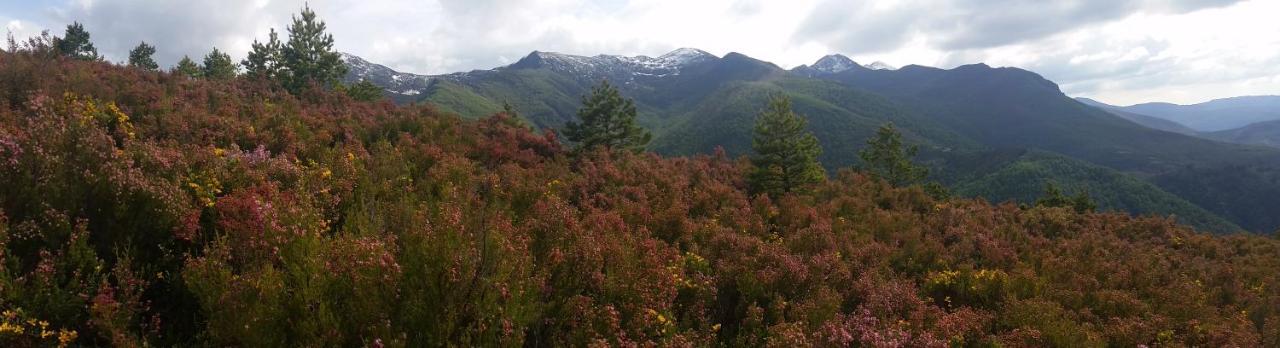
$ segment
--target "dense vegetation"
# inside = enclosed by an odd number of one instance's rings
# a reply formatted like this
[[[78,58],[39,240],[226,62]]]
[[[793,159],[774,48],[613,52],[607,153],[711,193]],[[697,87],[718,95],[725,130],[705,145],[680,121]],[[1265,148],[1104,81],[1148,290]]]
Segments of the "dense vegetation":
[[[1126,211],[1136,215],[1175,215],[1178,221],[1209,231],[1222,232],[1240,231],[1240,227],[1150,183],[1102,167],[1048,152],[1020,150],[984,153],[983,159],[971,158],[961,159],[967,163],[965,171],[974,175],[951,180],[953,190],[956,195],[968,197],[982,197],[993,202],[1009,201],[1027,203],[1033,203],[1042,196],[1044,187],[1048,184],[1058,185],[1070,191],[1086,191],[1102,210]],[[1198,180],[1193,176],[1187,178],[1185,183],[1176,186],[1194,186]],[[1263,197],[1242,197],[1257,201]],[[1267,208],[1252,208],[1263,210]]]
[[[533,133],[504,113],[472,122],[422,106],[362,102],[315,85],[294,95],[270,80],[244,77],[215,80],[61,57],[46,46],[0,53],[0,230],[0,346],[78,345],[229,346],[643,345],[910,346],[1280,346],[1280,239],[1250,235],[1214,236],[1195,232],[1168,219],[1077,212],[1072,208],[997,206],[970,199],[937,200],[918,188],[899,188],[847,169],[805,194],[773,197],[748,194],[749,161],[722,154],[668,158],[647,153],[588,151],[571,155],[553,133]]]
[[[996,181],[983,179],[988,173],[971,169],[1040,166],[1036,158],[998,157],[1018,162],[994,163],[981,157],[1011,151],[1049,152],[1067,159],[1054,164],[1074,173],[1070,184],[1107,188],[1107,182],[1123,182],[1128,201],[1101,205],[1102,209],[1176,217],[1181,222],[1210,231],[1267,233],[1280,227],[1280,194],[1233,195],[1241,191],[1280,192],[1280,150],[1258,146],[1244,146],[1200,138],[1195,132],[1162,119],[1097,109],[1064,95],[1056,84],[1034,73],[1016,68],[993,68],[979,63],[947,70],[916,66],[890,71],[857,67],[836,73],[790,70],[733,52],[723,57],[706,56],[683,65],[677,74],[654,75],[628,72],[615,56],[575,57],[536,52],[514,64],[496,69],[429,77],[426,87],[414,86],[412,94],[386,93],[399,103],[424,102],[472,119],[494,114],[506,101],[522,112],[522,118],[540,129],[561,129],[577,112],[581,99],[603,75],[615,83],[623,96],[634,99],[638,124],[653,132],[648,150],[669,156],[708,154],[721,147],[729,156],[752,155],[753,122],[771,94],[785,94],[824,148],[819,159],[829,174],[848,167],[868,167],[858,156],[880,125],[893,122],[907,144],[917,145],[931,175],[927,180],[945,183],[952,187],[989,185]],[[1000,195],[982,195],[984,188],[956,191],[962,195],[998,202],[1012,198],[1029,205],[1042,190],[1045,178],[1016,175],[1002,178],[1018,191],[994,186]],[[380,66],[366,70],[386,74],[392,70]],[[360,60],[354,64],[368,69],[373,64]],[[1014,183],[1007,179],[1031,179]],[[1199,175],[1213,175],[1193,181]]]

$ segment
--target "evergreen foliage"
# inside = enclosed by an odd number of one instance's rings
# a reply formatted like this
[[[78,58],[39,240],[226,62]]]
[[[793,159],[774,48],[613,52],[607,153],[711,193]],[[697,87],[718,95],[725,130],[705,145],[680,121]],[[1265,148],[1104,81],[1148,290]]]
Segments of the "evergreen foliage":
[[[806,128],[807,120],[792,111],[790,99],[784,95],[775,95],[770,98],[767,106],[756,118],[752,143],[754,154],[750,159],[754,168],[750,180],[753,191],[757,193],[765,193],[775,197],[788,193],[802,191],[824,180],[825,174],[817,158],[822,151],[817,139]]]
[[[928,176],[928,168],[914,164],[913,160],[919,151],[918,145],[904,146],[902,139],[902,135],[897,131],[892,123],[887,123],[878,129],[875,136],[867,141],[867,146],[859,152],[859,157],[862,161],[865,170],[874,176],[886,181],[895,186],[902,187],[919,184]]]
[[[153,56],[156,51],[155,47],[144,42],[142,42],[129,52],[128,66],[153,71],[158,69],[159,65],[154,61]]]
[[[172,69],[172,73],[183,75],[192,78],[198,78],[202,76],[203,72],[203,68],[196,63],[188,56],[184,56]]]
[[[283,66],[282,63],[282,45],[274,28],[272,28],[269,34],[269,38],[266,43],[262,43],[256,40],[251,44],[251,50],[241,64],[246,70],[246,75],[257,78],[262,78],[274,80],[282,77]]]
[[[294,16],[292,23],[288,28],[289,39],[281,48],[281,66],[286,72],[281,75],[285,88],[296,94],[314,84],[327,88],[336,87],[348,70],[338,53],[333,50],[334,39],[331,34],[326,33],[326,24],[318,19],[315,12],[305,5],[299,16]],[[270,52],[270,47],[266,47],[264,52]]]
[[[237,67],[228,54],[222,52],[215,48],[203,59],[203,66],[201,74],[202,77],[210,79],[224,80],[234,78],[237,74]]]
[[[649,132],[636,124],[636,106],[632,100],[622,97],[620,92],[606,81],[593,88],[590,94],[583,97],[582,105],[577,114],[578,122],[568,122],[564,131],[567,139],[576,143],[577,149],[586,150],[602,147],[614,150],[639,152],[644,150],[645,146],[651,139]]]
[[[96,49],[90,39],[90,33],[86,31],[82,24],[78,22],[74,22],[67,26],[63,37],[54,39],[56,50],[63,56],[83,60],[99,60],[100,58]]]
[[[1047,182],[1043,194],[1036,202],[1036,206],[1049,207],[1069,207],[1080,213],[1091,212],[1096,211],[1098,206],[1089,195],[1087,191],[1082,189],[1077,191],[1074,195],[1068,196],[1053,182]]]
[[[346,86],[342,86],[342,91],[354,99],[360,101],[372,101],[380,99],[384,97],[382,88],[366,80],[360,80],[362,81]]]
[[[504,101],[502,107],[502,112],[507,115],[513,118],[519,118],[519,114],[515,107],[508,102]]]

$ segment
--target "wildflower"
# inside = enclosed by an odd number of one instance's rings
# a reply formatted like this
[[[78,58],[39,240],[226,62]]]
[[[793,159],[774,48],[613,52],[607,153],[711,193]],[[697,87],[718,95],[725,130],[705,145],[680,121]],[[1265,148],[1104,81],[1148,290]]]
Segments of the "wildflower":
[[[59,331],[58,339],[59,343],[59,347],[66,347],[71,343],[78,337],[78,333],[73,330],[69,330],[63,329]]]
[[[22,334],[24,330],[22,326],[10,324],[9,322],[2,322],[0,325],[0,334],[7,333],[18,334]]]

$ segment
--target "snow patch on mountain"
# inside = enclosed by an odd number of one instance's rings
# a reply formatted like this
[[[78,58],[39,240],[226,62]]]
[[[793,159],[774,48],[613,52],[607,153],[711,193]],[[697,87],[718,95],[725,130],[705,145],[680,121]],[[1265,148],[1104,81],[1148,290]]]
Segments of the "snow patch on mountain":
[[[549,52],[535,52],[515,63],[501,69],[533,69],[542,68],[566,73],[593,80],[608,79],[616,83],[628,83],[637,78],[649,78],[679,75],[685,68],[706,62],[713,61],[719,58],[704,51],[688,48],[681,48],[655,58],[647,56],[598,55],[591,57]]]
[[[867,68],[873,70],[897,70],[897,67],[888,64],[881,61],[877,61],[865,66]]]
[[[851,59],[843,55],[837,54],[825,56],[817,61],[812,67],[814,69],[821,72],[832,74],[838,73],[852,69],[859,66],[858,64]]]
[[[346,53],[340,53],[341,58],[348,68],[348,73],[344,78],[344,82],[351,83],[366,80],[382,88],[389,93],[411,96],[419,94],[428,87],[433,77],[399,72],[379,64],[372,63],[360,57]]]

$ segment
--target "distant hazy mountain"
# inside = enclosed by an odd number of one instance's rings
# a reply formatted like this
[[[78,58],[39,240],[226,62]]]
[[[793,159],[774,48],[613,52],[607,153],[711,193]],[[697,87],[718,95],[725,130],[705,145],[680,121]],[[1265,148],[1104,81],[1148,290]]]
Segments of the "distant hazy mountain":
[[[1051,171],[1055,180],[1096,189],[1116,187],[1103,206],[1138,213],[1174,214],[1185,222],[1216,231],[1234,230],[1232,223],[1253,231],[1271,231],[1280,224],[1280,151],[1258,147],[1227,144],[1171,132],[1151,125],[1154,121],[1094,108],[1063,95],[1057,85],[1034,73],[1016,68],[994,68],[981,64],[942,69],[911,65],[897,69],[863,66],[842,55],[830,55],[788,71],[773,64],[733,52],[719,58],[695,49],[682,49],[655,58],[601,55],[590,57],[536,51],[512,65],[487,70],[432,76],[399,73],[348,55],[349,81],[367,79],[381,86],[398,102],[426,102],[467,117],[484,117],[500,110],[503,103],[511,103],[533,126],[556,129],[574,117],[582,96],[601,80],[609,80],[638,105],[640,123],[655,133],[650,149],[668,155],[708,153],[718,147],[735,156],[750,153],[751,125],[770,94],[782,93],[792,97],[796,111],[809,119],[809,127],[823,144],[822,162],[830,169],[858,165],[857,152],[880,125],[893,121],[910,143],[922,145],[922,159],[934,168],[934,177],[969,194],[1022,201],[1039,194],[1040,184]],[[1037,149],[1048,156],[996,156],[1007,149]],[[1228,224],[1214,216],[1230,217]]]
[[[1215,132],[1203,133],[1202,136],[1212,139],[1228,142],[1243,144],[1250,144],[1263,145],[1280,148],[1280,120],[1274,120],[1255,123],[1239,128]]]
[[[1150,128],[1183,134],[1190,135],[1198,135],[1197,131],[1176,122],[1161,118],[1124,111],[1122,108],[1104,103],[1088,98],[1079,97],[1074,99],[1088,105],[1096,107],[1120,117]]]
[[[1171,120],[1202,132],[1209,132],[1233,129],[1260,122],[1275,120],[1280,120],[1280,96],[1247,96],[1221,99],[1198,104],[1188,105],[1182,105],[1167,103],[1148,103],[1118,108],[1126,111]]]

